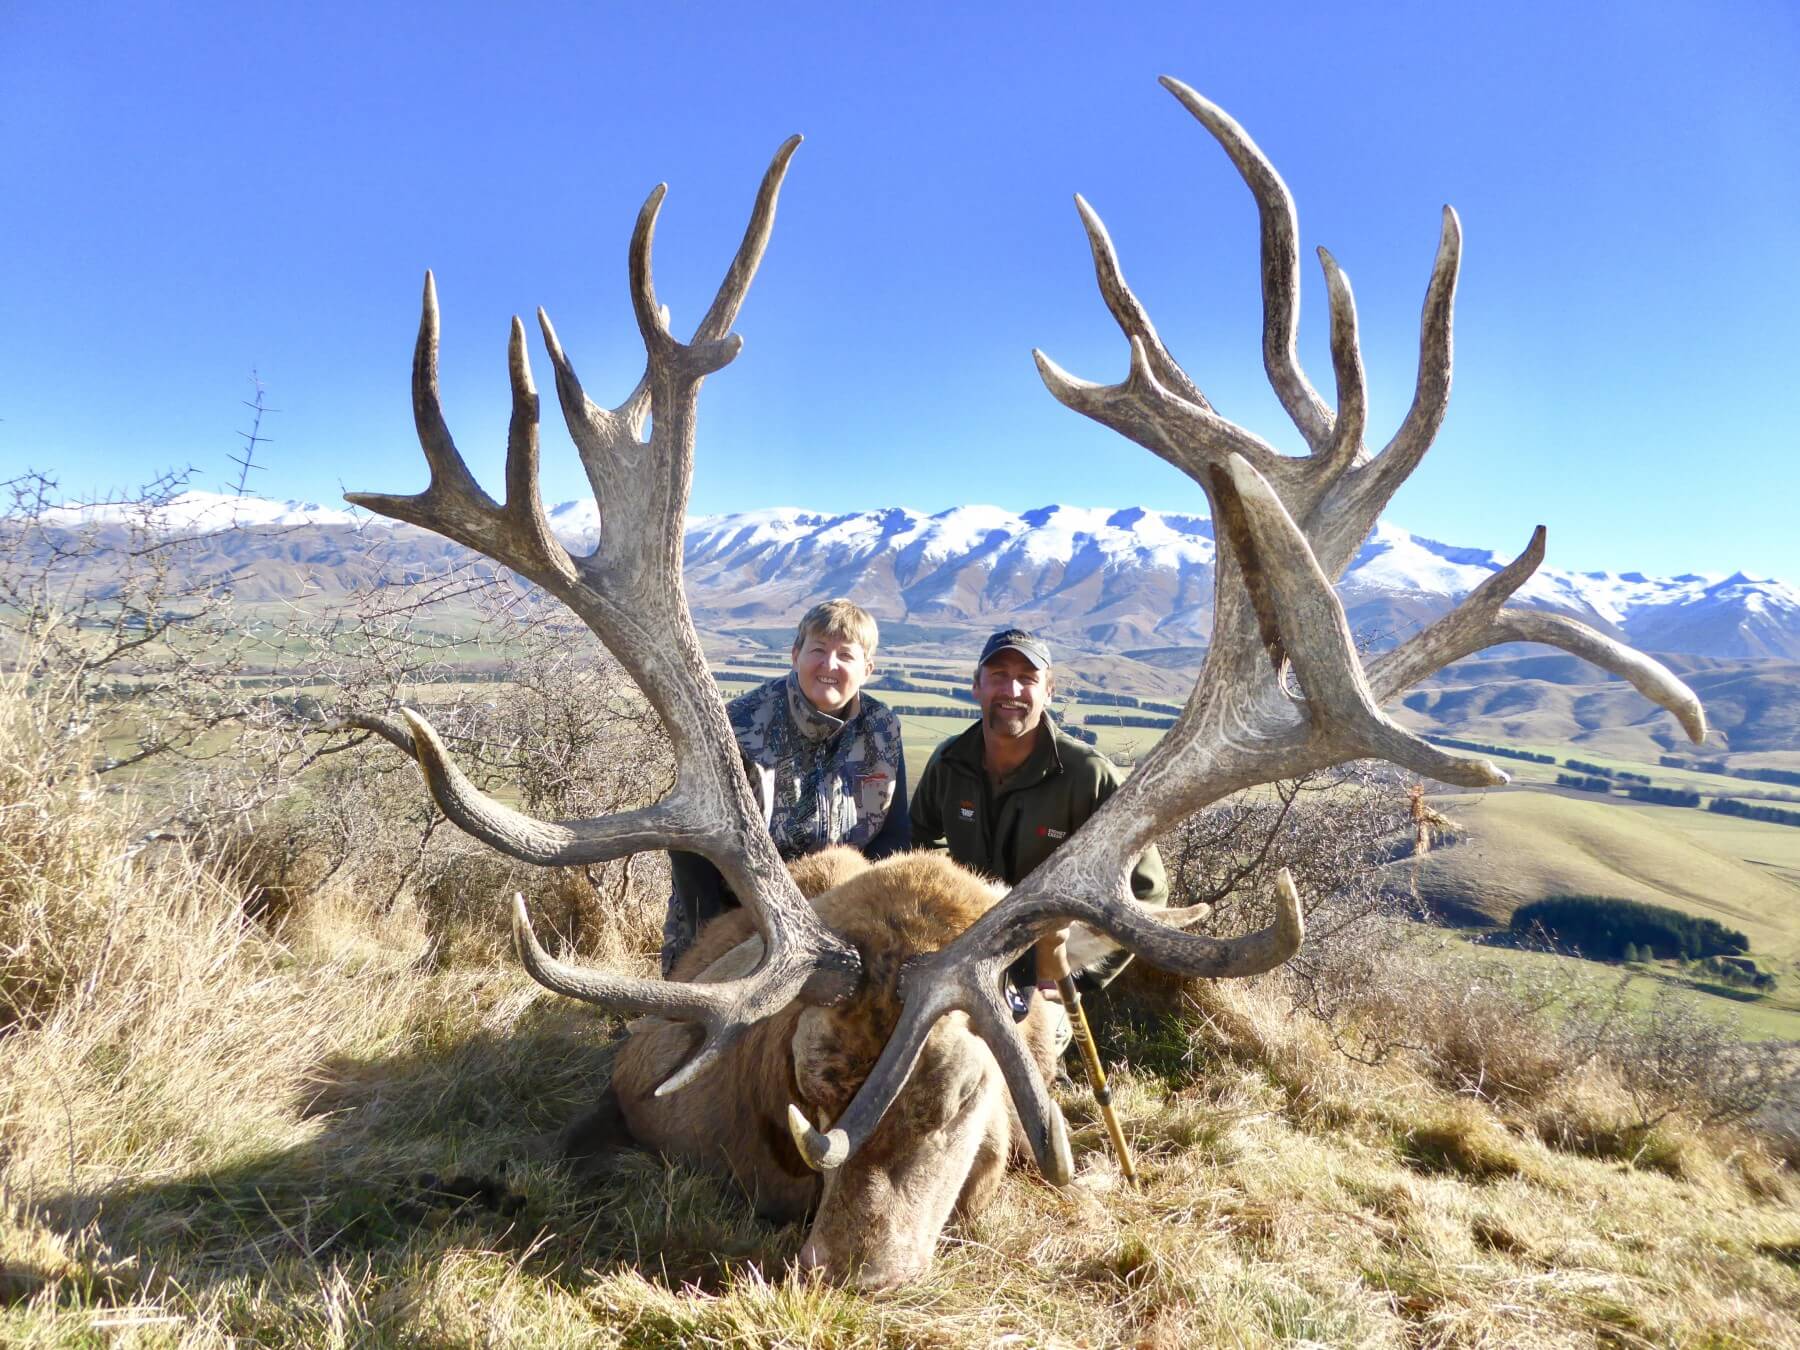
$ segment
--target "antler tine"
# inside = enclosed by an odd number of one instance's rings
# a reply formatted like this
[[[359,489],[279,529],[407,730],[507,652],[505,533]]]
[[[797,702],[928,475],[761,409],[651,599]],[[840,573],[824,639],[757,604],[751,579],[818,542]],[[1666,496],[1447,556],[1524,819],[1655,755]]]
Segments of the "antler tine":
[[[1039,349],[1031,353],[1045,386],[1058,401],[1127,437],[1188,475],[1206,489],[1209,469],[1229,454],[1241,455],[1270,477],[1298,484],[1302,462],[1286,456],[1251,432],[1218,415],[1204,400],[1196,404],[1170,391],[1160,382],[1142,336],[1131,336],[1131,361],[1126,381],[1112,386],[1079,379],[1066,371]]]
[[[419,330],[415,345],[412,373],[412,396],[416,431],[431,472],[431,483],[427,490],[466,497],[474,504],[491,508],[495,505],[474,480],[454,442],[442,412],[438,375],[441,319],[434,274],[429,268],[425,275]]]
[[[509,342],[509,376],[513,398],[508,440],[506,505],[499,505],[481,488],[470,473],[443,417],[438,380],[440,319],[435,277],[427,270],[413,364],[413,399],[416,430],[432,476],[425,492],[412,495],[346,493],[346,499],[371,511],[434,531],[501,562],[553,592],[572,583],[575,575],[572,559],[548,529],[536,487],[538,404],[524,344],[522,324],[514,317]]]
[[[1306,713],[1315,734],[1333,741],[1337,760],[1371,757],[1388,759],[1423,776],[1466,786],[1497,786],[1509,778],[1488,760],[1450,755],[1409,732],[1380,712],[1367,683],[1343,607],[1303,534],[1269,484],[1241,459],[1226,465],[1256,544],[1262,577],[1270,590],[1274,616],[1306,697]]]
[[[972,1027],[994,1054],[1041,1174],[1054,1186],[1066,1186],[1073,1177],[1073,1162],[1065,1122],[1025,1045],[1017,1023],[996,992],[1001,981],[998,961],[980,989],[986,997],[972,1001],[969,1013]]]
[[[506,499],[504,513],[530,555],[541,558],[555,570],[566,586],[576,580],[573,559],[552,533],[543,506],[539,484],[539,401],[531,372],[524,327],[516,314],[511,321],[508,351],[508,367],[513,400],[505,466]]]
[[[684,1088],[720,1058],[744,1032],[746,1026],[782,1006],[786,1000],[770,1008],[764,1000],[745,997],[745,981],[702,983],[633,979],[566,963],[551,957],[536,939],[521,893],[515,893],[511,920],[515,950],[528,975],[551,991],[612,1010],[693,1022],[702,1028],[701,1044],[672,1075],[655,1089],[655,1096],[664,1096]]]
[[[1209,411],[1212,407],[1187,373],[1168,352],[1145,308],[1126,282],[1113,244],[1103,221],[1081,194],[1077,193],[1074,200],[1090,245],[1098,287],[1109,311],[1127,339],[1141,339],[1158,382],[1178,397]]]
[[[632,979],[566,963],[551,956],[541,945],[532,926],[522,893],[515,892],[511,915],[512,935],[519,960],[534,980],[554,992],[604,1007],[675,1019],[692,1017],[697,1007],[723,1012],[730,1000],[706,997],[728,989],[724,984],[689,986],[674,982]]]
[[[1369,665],[1368,680],[1375,700],[1386,703],[1428,676],[1466,655],[1507,642],[1533,642],[1557,647],[1625,679],[1652,701],[1674,714],[1693,743],[1703,742],[1707,728],[1704,709],[1694,692],[1662,664],[1566,616],[1501,608],[1535,571],[1546,551],[1546,531],[1540,524],[1523,554],[1472,592],[1449,613]]]
[[[1291,194],[1277,171],[1244,129],[1220,108],[1177,79],[1165,75],[1158,80],[1210,132],[1231,159],[1257,202],[1261,232],[1261,270],[1264,316],[1263,351],[1266,374],[1286,410],[1313,453],[1322,452],[1330,441],[1333,420],[1299,364],[1296,342],[1300,295],[1296,212]]]
[[[1691,689],[1659,662],[1617,642],[1566,616],[1541,612],[1504,609],[1497,614],[1490,633],[1477,641],[1470,651],[1509,641],[1522,641],[1558,647],[1626,679],[1645,696],[1674,714],[1693,743],[1704,741],[1708,724],[1702,704]]]
[[[1367,420],[1367,383],[1358,340],[1358,325],[1354,297],[1349,281],[1329,251],[1321,246],[1317,251],[1327,283],[1331,319],[1330,342],[1339,404],[1331,440],[1320,455],[1324,480],[1332,481],[1353,464],[1362,448]]]
[[[1309,533],[1322,564],[1333,577],[1339,576],[1375,525],[1384,509],[1430,448],[1446,415],[1452,380],[1454,300],[1460,265],[1462,236],[1459,218],[1452,207],[1444,206],[1439,243],[1421,314],[1420,355],[1414,397],[1402,424],[1380,454],[1340,476],[1308,518]]]
[[[671,798],[653,806],[597,818],[572,821],[545,821],[509,807],[477,789],[450,757],[435,729],[412,708],[400,709],[411,736],[413,750],[434,801],[453,824],[511,856],[540,866],[572,866],[596,863],[650,849],[667,847],[670,840],[694,835],[684,804]]]
[[[738,250],[712,303],[695,332],[696,343],[718,340],[728,332],[749,290],[771,235],[780,190],[791,159],[804,138],[796,133],[787,139],[778,149],[760,184],[749,222]]]
[[[1509,564],[1488,578],[1448,613],[1389,652],[1374,659],[1367,668],[1372,689],[1391,691],[1381,698],[1384,702],[1452,661],[1479,648],[1471,648],[1439,661],[1435,655],[1441,650],[1454,650],[1464,640],[1480,636],[1494,620],[1502,605],[1534,575],[1547,553],[1547,531],[1542,524],[1536,526],[1525,550]]]

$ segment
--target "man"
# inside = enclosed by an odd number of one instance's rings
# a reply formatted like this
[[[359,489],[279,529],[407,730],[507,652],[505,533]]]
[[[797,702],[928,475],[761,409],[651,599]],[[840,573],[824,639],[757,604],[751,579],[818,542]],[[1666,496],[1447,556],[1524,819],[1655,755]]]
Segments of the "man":
[[[944,842],[955,862],[1013,885],[1018,883],[1097,810],[1124,780],[1119,770],[1101,753],[1058,731],[1047,709],[1055,687],[1049,649],[1042,640],[1021,629],[993,633],[983,648],[972,683],[981,718],[972,728],[937,747],[921,776],[911,804],[912,837],[917,846]],[[1137,860],[1130,877],[1133,894],[1139,902],[1161,907],[1167,900],[1167,883],[1160,856],[1153,845]],[[1014,989],[1054,987],[1053,981],[1038,982],[1035,951],[1026,953],[1008,973]],[[1124,953],[1082,974],[1079,981],[1086,990],[1105,985],[1130,958]],[[1028,1000],[1015,996],[1015,1012]]]
[[[782,858],[789,861],[835,844],[851,845],[873,860],[910,847],[908,797],[898,717],[861,688],[873,673],[879,631],[872,615],[841,597],[812,607],[798,622],[789,672],[731,701],[726,710],[755,794],[763,800],[772,837]],[[737,904],[716,868],[696,853],[670,852],[673,890],[665,923],[661,965],[665,976],[705,923]]]

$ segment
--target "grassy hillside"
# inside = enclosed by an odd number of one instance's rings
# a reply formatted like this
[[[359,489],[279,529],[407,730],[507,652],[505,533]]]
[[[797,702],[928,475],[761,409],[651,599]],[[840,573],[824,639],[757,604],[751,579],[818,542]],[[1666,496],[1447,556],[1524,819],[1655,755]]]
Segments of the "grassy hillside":
[[[130,821],[76,771],[62,726],[0,683],[0,1345],[410,1345],[777,1346],[1208,1345],[1800,1346],[1800,1189],[1770,1138],[1699,1122],[1715,1098],[1705,1054],[1676,1088],[1637,1072],[1654,1037],[1597,1055],[1581,1052],[1573,1004],[1546,1018],[1538,991],[1509,984],[1505,970],[1398,941],[1348,955],[1325,985],[1282,977],[1188,990],[1179,1016],[1144,1030],[1111,1021],[1118,1108],[1145,1177],[1140,1190],[1123,1186],[1086,1091],[1056,1090],[1074,1129],[1076,1184],[1058,1192],[1021,1170],[982,1217],[951,1226],[931,1281],[873,1299],[792,1276],[801,1228],[758,1223],[732,1188],[686,1167],[635,1154],[586,1181],[551,1161],[545,1139],[599,1091],[618,1024],[530,984],[505,951],[489,883],[468,873],[458,894],[367,895],[352,869],[266,922],[246,917],[246,875],[172,847],[133,853]],[[640,972],[650,963],[662,890],[651,884],[612,897],[601,958]],[[1330,991],[1335,1037],[1292,1002]],[[1378,1066],[1346,1059],[1338,1044],[1387,1051]]]
[[[1585,799],[1582,794],[1509,789],[1477,794],[1450,794],[1432,801],[1469,830],[1463,843],[1433,851],[1418,868],[1422,894],[1504,925],[1517,906],[1556,893],[1600,894],[1647,901],[1714,918],[1750,936],[1753,949],[1789,962],[1800,956],[1800,888],[1792,878],[1800,860],[1799,829],[1726,820],[1701,811]],[[1758,866],[1742,859],[1757,852],[1782,861],[1780,867]]]
[[[544,1160],[544,1138],[604,1081],[611,1024],[536,989],[507,964],[420,974],[410,960],[422,936],[403,912],[374,927],[341,907],[319,908],[275,941],[231,923],[227,895],[190,888],[191,902],[133,926],[155,960],[106,959],[102,984],[11,1039],[0,1080],[8,1149],[0,1168],[1,1342],[16,1344],[321,1345],[516,1344],[788,1346],[1634,1344],[1797,1345],[1800,1227],[1794,1182],[1759,1150],[1676,1121],[1634,1131],[1615,1088],[1590,1074],[1529,1103],[1490,1106],[1398,1064],[1378,1071],[1352,1065],[1268,983],[1212,993],[1184,1031],[1114,1044],[1119,1108],[1146,1183],[1123,1187],[1085,1093],[1058,1092],[1076,1130],[1077,1182],[1060,1192],[1019,1171],[992,1210],[946,1236],[932,1281],[877,1299],[803,1282],[786,1271],[803,1233],[756,1222],[728,1185],[648,1156],[627,1157],[599,1180],[579,1181]]]

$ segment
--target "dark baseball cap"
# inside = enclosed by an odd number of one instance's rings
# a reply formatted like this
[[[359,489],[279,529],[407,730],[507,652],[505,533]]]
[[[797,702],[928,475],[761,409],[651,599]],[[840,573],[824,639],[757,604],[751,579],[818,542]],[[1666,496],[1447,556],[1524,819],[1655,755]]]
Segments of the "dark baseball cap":
[[[984,645],[978,663],[978,670],[1001,651],[1011,649],[1021,654],[1038,670],[1048,669],[1051,665],[1051,656],[1048,645],[1028,631],[1012,628],[993,633]]]

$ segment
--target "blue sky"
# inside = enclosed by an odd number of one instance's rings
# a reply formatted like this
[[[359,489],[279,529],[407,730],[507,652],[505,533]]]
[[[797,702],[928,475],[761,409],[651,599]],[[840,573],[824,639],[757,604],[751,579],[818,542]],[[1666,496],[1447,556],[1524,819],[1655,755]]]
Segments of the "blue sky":
[[[52,469],[71,496],[131,483],[166,465],[195,464],[200,487],[226,483],[254,367],[278,409],[259,491],[308,499],[424,485],[406,384],[423,269],[436,268],[444,314],[444,392],[452,428],[476,472],[497,489],[507,408],[504,354],[508,316],[546,306],[594,397],[617,402],[642,366],[625,287],[625,242],[644,194],[667,180],[656,276],[680,332],[695,324],[736,244],[758,176],[785,135],[803,132],[766,262],[738,323],[746,351],[704,390],[694,510],[1080,504],[1198,510],[1200,492],[1160,461],[1056,405],[1035,377],[1034,345],[1086,378],[1119,378],[1127,352],[1098,297],[1071,195],[1080,190],[1108,222],[1129,277],[1175,353],[1222,412],[1290,451],[1300,445],[1260,371],[1255,210],[1223,154],[1154,79],[1172,73],[1223,105],[1256,136],[1296,194],[1305,268],[1301,355],[1318,386],[1330,388],[1323,291],[1310,250],[1325,243],[1355,283],[1372,389],[1371,441],[1383,442],[1411,399],[1421,299],[1444,202],[1457,206],[1466,230],[1451,411],[1435,450],[1389,511],[1396,524],[1456,544],[1512,550],[1547,523],[1553,563],[1582,569],[1733,570],[1800,581],[1794,394],[1800,363],[1800,6],[1772,3],[742,6],[679,4],[56,5],[27,0],[0,8],[0,177],[10,188],[0,256],[0,473]],[[551,399],[546,404],[544,493],[553,502],[586,490]]]

